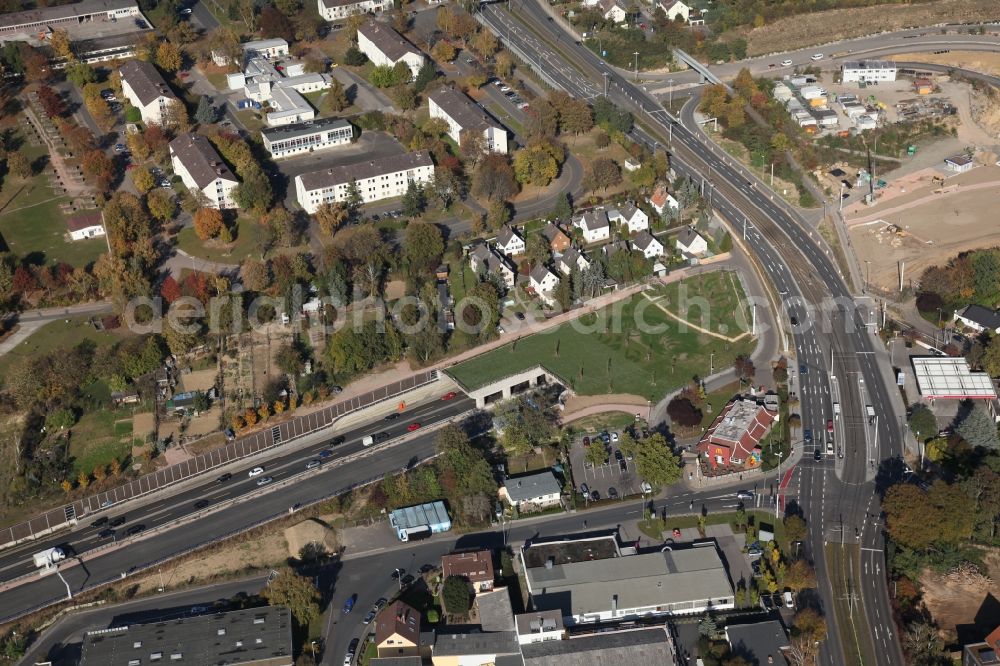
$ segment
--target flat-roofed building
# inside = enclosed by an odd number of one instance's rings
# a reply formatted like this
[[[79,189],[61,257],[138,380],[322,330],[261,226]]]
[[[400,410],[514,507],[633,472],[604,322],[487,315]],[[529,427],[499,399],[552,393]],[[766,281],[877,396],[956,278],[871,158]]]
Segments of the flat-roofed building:
[[[399,539],[405,542],[413,538],[419,538],[430,534],[443,532],[451,529],[451,521],[444,503],[440,501],[396,509],[389,513],[389,524],[396,532]]]
[[[358,48],[377,66],[385,66],[394,67],[397,63],[404,62],[409,68],[414,78],[425,62],[425,57],[423,53],[387,24],[374,21],[370,21],[358,27],[357,32]]]
[[[170,105],[180,103],[154,65],[143,60],[129,60],[121,65],[119,69],[123,94],[130,103],[139,110],[143,122],[164,125],[169,118]]]
[[[697,614],[712,610],[734,609],[734,593],[725,567],[714,545],[624,556],[618,548],[613,556],[599,559],[565,561],[549,556],[540,564],[528,566],[525,555],[533,546],[522,548],[520,554],[533,607],[537,610],[560,610],[567,626],[614,620],[626,620],[649,616]]]
[[[135,0],[83,0],[77,3],[52,6],[40,6],[22,11],[0,14],[0,42],[9,40],[18,35],[38,34],[50,30],[65,29],[73,39],[72,27],[87,23],[105,21],[112,21],[141,15]]]
[[[232,192],[239,182],[206,137],[189,133],[180,135],[169,144],[172,168],[188,189],[203,196],[207,206],[220,209],[238,208],[237,204],[232,197]]]
[[[508,153],[507,130],[463,93],[449,86],[444,85],[437,88],[428,95],[429,117],[443,119],[449,126],[448,135],[457,143],[461,144],[463,135],[470,132],[481,138],[485,152]]]
[[[354,127],[344,119],[328,118],[309,121],[265,129],[261,131],[263,146],[275,159],[350,144],[354,136]]]
[[[291,613],[288,608],[280,606],[266,606],[258,608],[190,617],[89,632],[84,636],[80,664],[84,666],[139,666],[147,664],[227,664],[231,666],[293,666]]]
[[[968,363],[963,357],[937,356],[915,356],[910,358],[920,395],[926,399],[993,400],[998,396],[989,373],[970,371]]]
[[[393,3],[389,0],[317,0],[319,13],[325,21],[336,21],[357,14],[380,12],[393,7]]]
[[[295,179],[297,202],[307,212],[312,214],[324,203],[346,200],[350,184],[355,181],[362,199],[366,203],[404,195],[410,182],[424,184],[432,181],[435,166],[427,150],[413,152],[366,161],[298,175]]]
[[[842,79],[843,83],[864,81],[867,82],[891,82],[896,80],[898,68],[895,62],[879,60],[863,60],[859,61],[845,61],[842,66]]]
[[[663,626],[652,628],[645,628],[620,631],[607,631],[555,641],[547,641],[522,644],[522,654],[524,666],[564,666],[569,663],[575,666],[618,666],[622,665],[667,666],[676,666],[675,653],[669,636]]]
[[[286,56],[289,54],[289,46],[286,40],[281,38],[276,38],[272,39],[256,40],[247,42],[243,44],[244,58],[247,60],[257,57],[263,57],[268,59]]]

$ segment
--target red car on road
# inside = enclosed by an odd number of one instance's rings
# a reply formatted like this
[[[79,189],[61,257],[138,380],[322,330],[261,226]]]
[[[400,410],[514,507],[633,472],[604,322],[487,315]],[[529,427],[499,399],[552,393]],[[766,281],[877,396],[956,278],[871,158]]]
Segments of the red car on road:
[[[443,401],[447,401],[451,400],[457,396],[456,392],[449,392],[442,396],[441,400]]]
[[[415,422],[408,425],[407,428],[408,431],[411,432],[418,430],[421,426],[420,422]]]
[[[832,419],[828,419],[827,424],[827,432],[832,434],[834,431],[834,426],[833,421]]]

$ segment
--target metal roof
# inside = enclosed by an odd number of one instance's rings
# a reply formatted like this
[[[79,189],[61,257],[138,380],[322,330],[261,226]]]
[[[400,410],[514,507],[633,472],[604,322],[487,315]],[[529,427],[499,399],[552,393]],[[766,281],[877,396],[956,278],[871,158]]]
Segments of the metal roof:
[[[632,666],[641,665],[672,666],[676,664],[667,634],[663,627],[625,631],[604,632],[565,640],[539,642],[522,646],[525,666],[565,666],[569,661],[575,666]]]
[[[450,519],[443,501],[434,502],[397,509],[390,513],[390,521],[393,526],[400,529],[416,528],[431,525],[450,525]]]
[[[526,574],[535,608],[542,610],[560,608],[565,616],[597,613],[611,608],[613,598],[617,598],[617,608],[624,609],[664,606],[706,600],[732,599],[733,592],[726,570],[715,547],[699,547],[688,549],[644,554],[529,568]]]
[[[960,357],[938,356],[928,356],[924,357],[911,357],[919,392],[925,398],[960,399],[995,399],[997,394],[990,376],[984,372],[971,372],[965,359]]]
[[[334,187],[340,184],[345,184],[353,180],[359,181],[378,176],[387,175],[416,168],[434,166],[429,152],[425,150],[420,150],[415,152],[389,156],[378,159],[358,162],[323,170],[305,173],[297,176],[301,181],[305,190],[309,191]]]

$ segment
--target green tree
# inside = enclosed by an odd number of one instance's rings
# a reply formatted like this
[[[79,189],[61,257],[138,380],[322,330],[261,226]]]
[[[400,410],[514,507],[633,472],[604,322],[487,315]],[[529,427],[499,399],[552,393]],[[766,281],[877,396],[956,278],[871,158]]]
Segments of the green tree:
[[[149,212],[155,219],[162,223],[172,219],[176,211],[176,204],[174,200],[165,190],[157,188],[150,192],[146,198],[146,205]]]
[[[587,448],[585,458],[595,467],[597,467],[604,464],[607,459],[606,451],[600,441],[593,443]]]
[[[517,186],[515,174],[506,156],[498,153],[490,153],[481,160],[474,173],[472,184],[472,195],[494,202],[507,200],[517,192]]]
[[[534,266],[541,264],[546,264],[551,260],[552,256],[551,247],[547,239],[540,233],[533,233],[528,235],[526,243],[526,255],[531,265]]]
[[[342,202],[323,202],[317,209],[313,216],[322,232],[330,236],[334,235],[337,231],[348,219],[350,215],[347,206]]]
[[[467,615],[471,607],[470,602],[471,598],[469,580],[463,576],[448,576],[444,581],[442,588],[442,599],[448,613],[461,616]]]
[[[551,153],[539,146],[533,146],[516,151],[514,158],[514,171],[518,182],[530,184],[542,187],[548,186],[559,173],[559,165]]]
[[[980,362],[983,368],[993,377],[1000,376],[1000,335],[992,335],[984,348]]]
[[[908,424],[919,442],[925,442],[936,435],[938,431],[937,421],[932,411],[924,405],[919,404],[913,408],[908,420]]]
[[[319,617],[320,611],[319,603],[321,598],[313,583],[311,578],[297,574],[290,570],[283,570],[262,592],[269,605],[287,607],[299,626],[303,627],[308,626],[310,622]]]
[[[350,104],[344,87],[340,81],[336,79],[332,79],[331,86],[326,92],[322,102],[324,107],[328,112],[335,113],[343,112]]]
[[[180,49],[176,44],[169,41],[161,41],[156,51],[156,64],[165,71],[170,72],[175,72],[181,68],[182,64],[182,55]]]
[[[345,53],[344,63],[351,66],[359,66],[364,65],[367,61],[367,57],[355,46],[350,46]]]
[[[405,263],[411,276],[432,275],[441,260],[445,248],[443,236],[440,229],[434,224],[422,222],[409,224],[406,229],[403,241],[403,255]]]
[[[243,169],[240,174],[242,181],[233,189],[232,194],[234,200],[243,209],[256,211],[260,213],[268,209],[273,199],[273,191],[270,179],[259,166],[253,165],[252,167]]]
[[[144,194],[147,193],[155,187],[156,183],[150,171],[144,166],[140,166],[131,172],[131,178],[134,185],[139,192]]]
[[[421,93],[437,78],[437,71],[434,63],[430,60],[426,60],[419,70],[413,84],[413,88],[416,93]]]
[[[95,82],[97,79],[97,75],[93,67],[85,63],[79,62],[75,62],[68,65],[64,70],[67,78],[73,84],[82,89],[86,84]]]
[[[217,110],[206,95],[202,95],[199,101],[195,114],[195,120],[201,124],[211,124],[215,122],[217,118]]]
[[[621,182],[621,174],[620,169],[615,161],[609,158],[601,157],[594,160],[591,165],[593,177],[594,186],[600,188],[605,191]]]
[[[411,179],[408,183],[407,189],[402,200],[402,213],[408,217],[416,217],[422,214],[426,207],[426,196],[422,185]]]
[[[785,517],[784,522],[786,538],[791,542],[804,541],[807,534],[807,527],[805,521],[799,516],[794,514],[790,514]]]
[[[33,172],[31,163],[25,155],[19,151],[15,151],[7,154],[7,166],[12,175],[20,179],[25,180],[31,177]]]
[[[908,626],[902,642],[905,650],[910,659],[913,666],[942,666],[952,661],[946,656],[944,641],[940,636],[937,628],[928,622],[915,622]]]
[[[994,450],[999,447],[996,425],[984,406],[980,403],[975,403],[959,421],[955,431],[971,446]]]
[[[357,183],[356,179],[352,178],[348,185],[344,201],[351,217],[355,216],[358,212],[363,204],[363,196]]]
[[[679,457],[675,455],[662,434],[657,433],[637,443],[635,456],[637,472],[639,476],[654,485],[662,487],[670,486],[680,480],[682,476],[682,469]]]

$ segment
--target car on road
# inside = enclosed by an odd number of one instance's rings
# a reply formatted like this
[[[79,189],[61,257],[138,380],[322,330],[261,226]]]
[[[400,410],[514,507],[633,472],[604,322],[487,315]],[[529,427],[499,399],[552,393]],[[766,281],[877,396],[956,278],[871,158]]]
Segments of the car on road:
[[[343,444],[346,440],[345,436],[340,435],[333,438],[330,442],[331,446],[337,446]]]
[[[126,536],[133,536],[139,534],[145,530],[145,524],[136,524],[129,527],[125,532]]]
[[[265,470],[263,466],[257,466],[249,471],[248,474],[249,477],[252,478],[259,475],[264,473]]]
[[[317,459],[313,459],[308,462],[306,466],[306,469],[313,469],[320,466],[322,464],[320,460]]]
[[[825,57],[823,53],[817,53],[810,56],[810,60],[817,61],[821,60]]]
[[[388,421],[392,421],[398,418],[400,413],[396,412],[392,412],[383,417],[383,420]]]
[[[792,65],[792,60],[789,59],[785,59],[780,63],[782,67],[788,67]]]
[[[105,528],[97,534],[98,538],[102,539],[106,539],[114,537],[116,533],[116,530],[112,528]]]
[[[349,614],[353,609],[357,599],[358,594],[352,594],[345,602],[345,603],[341,611],[345,614]]]
[[[114,528],[123,525],[126,521],[126,517],[124,515],[109,520],[108,526]]]
[[[407,427],[407,431],[412,432],[417,430],[421,428],[421,423],[417,422],[412,422],[414,423],[410,423]]]
[[[268,476],[260,478],[257,482],[257,486],[263,486],[268,484],[272,482],[273,481],[273,477]]]
[[[325,450],[320,451],[318,455],[320,459],[325,459],[330,457],[334,454],[333,453],[332,451],[328,449],[323,449]]]
[[[197,605],[190,608],[189,614],[195,615],[207,612],[210,608],[206,606]]]
[[[800,364],[799,370],[800,374],[800,375],[804,375],[808,374],[808,368],[806,364]]]
[[[588,484],[584,483],[583,482],[580,486],[580,492],[585,496],[589,496],[590,492],[590,490]]]
[[[754,496],[753,492],[749,490],[739,490],[736,494],[737,500],[753,500]]]
[[[197,510],[203,509],[210,505],[210,501],[207,499],[201,499],[194,503],[193,507]]]
[[[385,431],[381,431],[372,435],[373,441],[376,443],[383,441],[388,440],[390,437],[389,433]]]
[[[803,438],[805,442],[811,442],[813,438],[811,429],[807,428],[803,431]]]
[[[449,401],[453,399],[457,396],[457,392],[449,392],[442,396],[441,400],[444,401]]]
[[[613,499],[617,499],[618,497],[618,493],[617,489],[613,487],[609,487],[607,493],[609,498]]]
[[[91,523],[91,527],[100,527],[106,525],[109,521],[109,517],[105,516],[102,516]]]
[[[814,460],[817,461],[821,461],[822,457],[822,453],[819,447],[814,448]]]
[[[344,662],[344,666],[350,666],[355,655],[360,641],[358,638],[354,638],[350,643],[347,650],[345,654]]]
[[[828,418],[826,428],[827,428],[827,432],[831,434],[834,432],[834,427],[833,420]]]
[[[218,483],[224,483],[228,481],[232,478],[232,474],[227,472],[219,476],[216,481]]]

